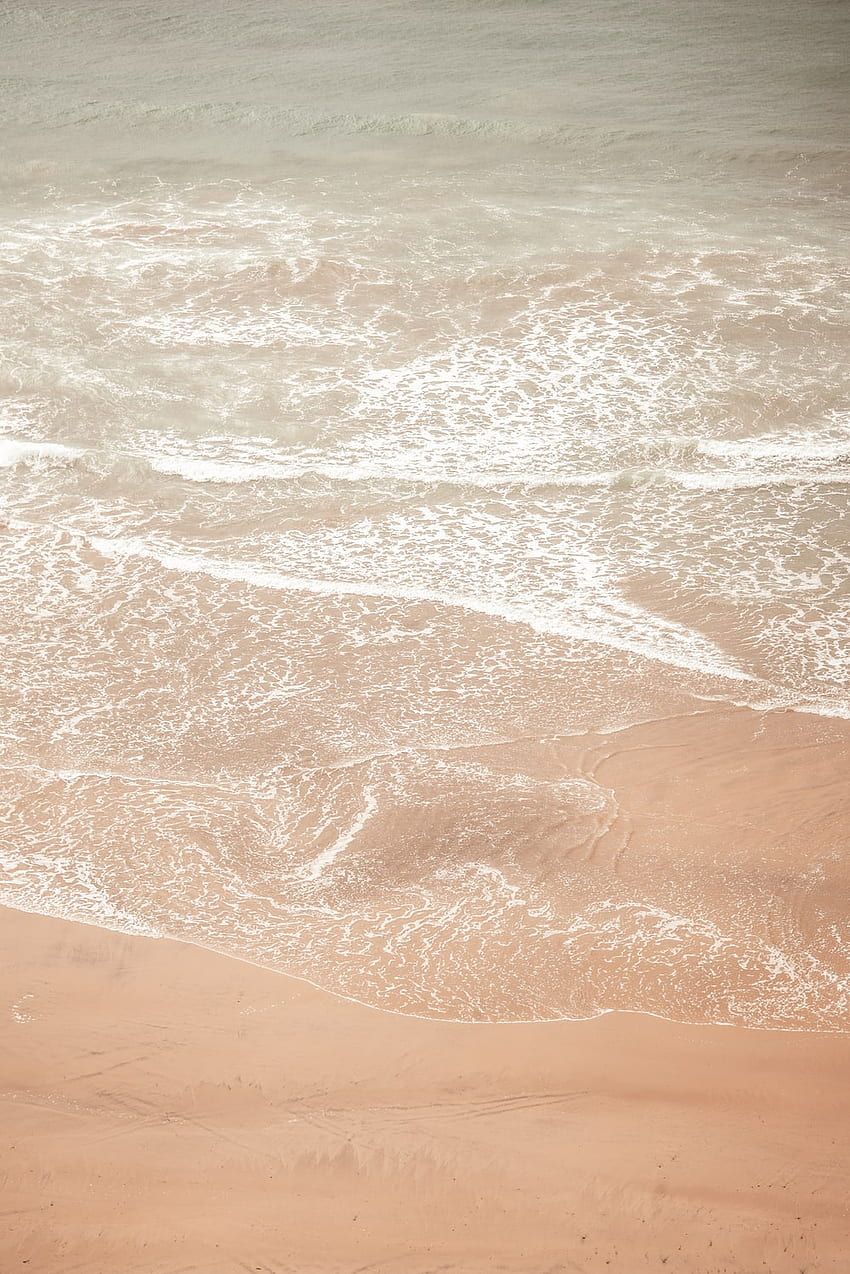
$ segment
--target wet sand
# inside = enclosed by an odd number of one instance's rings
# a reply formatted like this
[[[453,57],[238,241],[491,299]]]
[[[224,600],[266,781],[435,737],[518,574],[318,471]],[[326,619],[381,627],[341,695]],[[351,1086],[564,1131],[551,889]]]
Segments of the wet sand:
[[[587,1271],[786,1272],[845,1271],[850,1242],[846,1186],[850,1157],[850,1036],[681,1026],[638,1015],[612,1014],[592,1021],[518,1026],[459,1025],[413,1019],[358,1006],[293,980],[195,948],[6,911],[2,912],[2,1175],[4,1194],[0,1268],[104,1274],[108,1271],[389,1271]]]
[[[496,1022],[584,1019],[609,1009],[640,1011],[680,1022],[831,1031],[846,1029],[850,1012],[850,875],[845,848],[850,816],[848,723],[800,713],[764,712],[692,703],[690,711],[612,731],[524,738],[460,748],[404,748],[356,762],[293,770],[268,791],[157,777],[155,755],[141,777],[105,766],[81,775],[30,762],[2,772],[7,801],[1,842],[10,859],[3,900],[20,908],[125,931],[184,940],[294,976],[364,1004],[433,1019]],[[233,756],[248,769],[254,757],[246,720],[244,746]],[[192,740],[200,763],[207,735]]]

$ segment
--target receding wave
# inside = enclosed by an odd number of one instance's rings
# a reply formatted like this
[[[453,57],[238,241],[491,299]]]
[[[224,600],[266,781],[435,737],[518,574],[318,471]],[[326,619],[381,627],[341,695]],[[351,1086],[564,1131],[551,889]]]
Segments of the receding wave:
[[[496,601],[483,596],[440,592],[366,579],[322,579],[285,574],[255,563],[227,561],[159,546],[153,548],[141,540],[92,537],[92,547],[109,557],[150,559],[168,570],[203,574],[218,580],[245,583],[261,588],[326,595],[348,595],[418,602],[427,601],[491,616],[541,632],[591,642],[738,682],[754,680],[708,640],[682,626],[670,622],[622,599],[607,610],[601,623],[578,615],[576,622],[548,614],[539,605]],[[617,620],[632,631],[618,631]]]
[[[842,952],[826,950],[817,925],[832,915],[826,890],[818,890],[804,911],[764,890],[754,898],[741,894],[739,881],[706,864],[695,873],[687,836],[673,823],[664,827],[681,849],[671,862],[651,870],[627,851],[634,829],[628,801],[582,773],[532,777],[509,746],[495,759],[486,749],[436,753],[413,749],[345,765],[280,774],[260,789],[174,784],[168,778],[47,770],[32,764],[4,769],[7,799],[0,896],[5,904],[128,932],[180,938],[303,977],[345,996],[410,1014],[475,1022],[588,1018],[618,1008],[651,1012],[679,1020],[838,1031],[845,1029],[850,987],[841,972]],[[611,750],[641,741],[637,735],[608,740]]]

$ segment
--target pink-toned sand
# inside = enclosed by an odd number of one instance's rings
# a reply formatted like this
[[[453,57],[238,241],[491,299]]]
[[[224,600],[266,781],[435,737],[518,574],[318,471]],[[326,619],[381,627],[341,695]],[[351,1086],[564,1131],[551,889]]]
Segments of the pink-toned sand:
[[[268,1271],[412,1274],[499,1271],[675,1271],[690,1274],[809,1274],[850,1269],[850,1036],[680,1026],[625,1013],[582,1022],[518,1026],[456,1025],[397,1016],[345,1002],[305,984],[185,945],[120,936],[51,919],[0,912],[3,1004],[0,1269],[82,1274]]]

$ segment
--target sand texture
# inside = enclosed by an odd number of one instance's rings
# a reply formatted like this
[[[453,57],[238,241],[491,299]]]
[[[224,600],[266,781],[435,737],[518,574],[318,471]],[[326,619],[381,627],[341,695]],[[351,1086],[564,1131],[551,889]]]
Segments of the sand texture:
[[[3,1221],[0,1268],[99,1274],[115,1271],[267,1271],[423,1274],[427,1271],[684,1271],[699,1274],[846,1271],[850,1239],[846,1183],[850,1161],[850,1039],[844,1036],[684,1026],[618,1013],[589,1022],[512,1026],[461,1025],[412,1019],[347,1003],[301,983],[185,945],[117,935],[52,919],[2,912],[2,1141]]]

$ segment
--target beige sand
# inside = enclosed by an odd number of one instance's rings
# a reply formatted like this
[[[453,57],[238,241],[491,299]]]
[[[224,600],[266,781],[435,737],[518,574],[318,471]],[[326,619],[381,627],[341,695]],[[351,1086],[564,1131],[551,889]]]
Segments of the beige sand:
[[[2,1230],[0,1269],[110,1274],[114,1271],[389,1271],[598,1271],[787,1272],[847,1271],[850,1251],[847,1180],[850,1160],[850,1037],[671,1025],[658,1019],[618,1014],[588,1022],[517,1026],[457,1025],[406,1018],[347,1003],[296,981],[187,946],[119,935],[6,910],[2,915]]]

